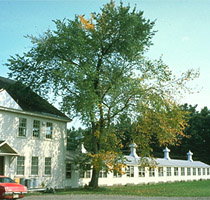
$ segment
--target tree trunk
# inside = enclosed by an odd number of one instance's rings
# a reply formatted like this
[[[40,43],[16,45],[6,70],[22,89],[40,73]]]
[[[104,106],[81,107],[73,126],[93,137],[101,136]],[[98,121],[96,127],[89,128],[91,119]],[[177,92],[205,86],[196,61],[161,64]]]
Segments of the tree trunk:
[[[98,187],[99,171],[93,168],[91,180],[89,183],[89,187],[96,188]]]

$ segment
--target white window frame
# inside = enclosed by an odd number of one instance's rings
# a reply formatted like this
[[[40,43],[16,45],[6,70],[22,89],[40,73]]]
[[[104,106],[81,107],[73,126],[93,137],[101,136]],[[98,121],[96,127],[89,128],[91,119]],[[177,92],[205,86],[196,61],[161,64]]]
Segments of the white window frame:
[[[207,168],[207,175],[210,175],[210,168]]]
[[[196,168],[193,168],[193,176],[196,176]]]
[[[185,176],[185,167],[181,167],[181,176]]]
[[[201,168],[198,168],[198,175],[201,176]]]
[[[71,179],[72,177],[72,164],[70,163],[66,163],[66,179]]]
[[[108,173],[106,168],[102,168],[99,172],[99,178],[107,178],[107,173]]]
[[[164,176],[164,172],[163,167],[158,167],[158,175],[159,177],[163,177]]]
[[[18,136],[21,137],[26,137],[27,133],[27,119],[25,118],[20,117],[19,120],[19,121]]]
[[[81,164],[80,167],[80,178],[91,178],[91,165],[89,164]]]
[[[149,177],[155,177],[155,168],[153,167],[149,167]]]
[[[41,128],[40,124],[41,124],[39,120],[33,120],[33,131],[32,135],[33,133],[33,138],[39,138],[40,136],[40,126]]]
[[[47,122],[46,125],[46,139],[52,139],[53,135],[53,123],[51,122]]]
[[[179,176],[179,168],[178,167],[174,167],[174,176]]]
[[[32,156],[31,163],[31,175],[38,175],[39,169],[39,158],[34,156],[33,158]]]
[[[203,175],[206,175],[206,170],[207,169],[203,168]]]
[[[191,168],[189,166],[187,169],[187,176],[191,176]]]
[[[167,176],[171,176],[172,175],[171,171],[171,167],[167,167],[166,170],[167,168]]]
[[[52,158],[50,157],[45,157],[45,165],[44,174],[48,176],[51,176],[52,172]]]
[[[134,166],[127,166],[126,169],[126,177],[133,178],[134,176]]]
[[[145,177],[145,167],[138,166],[138,176],[141,177]]]
[[[18,156],[17,159],[17,175],[24,175],[25,173],[25,157],[23,156]]]

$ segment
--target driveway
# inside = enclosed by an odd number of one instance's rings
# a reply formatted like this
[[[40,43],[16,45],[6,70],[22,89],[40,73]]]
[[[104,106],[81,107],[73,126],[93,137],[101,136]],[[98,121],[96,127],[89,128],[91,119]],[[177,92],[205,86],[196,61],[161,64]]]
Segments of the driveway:
[[[25,197],[24,200],[169,200],[167,199],[172,200],[210,200],[210,197],[148,197],[130,196],[123,196],[105,195],[42,195],[40,196],[33,196]]]

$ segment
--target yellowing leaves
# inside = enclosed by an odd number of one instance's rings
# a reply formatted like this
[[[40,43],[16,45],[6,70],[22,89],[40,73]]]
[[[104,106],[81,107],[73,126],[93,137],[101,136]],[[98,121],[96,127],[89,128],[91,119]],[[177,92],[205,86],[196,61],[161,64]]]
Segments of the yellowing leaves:
[[[150,106],[144,105],[144,109],[142,111],[141,116],[139,116],[138,123],[137,121],[135,128],[136,126],[135,132],[138,134],[135,134],[135,141],[139,141],[138,144],[139,145],[141,149],[145,148],[146,144],[154,141],[154,137],[156,142],[158,142],[161,146],[169,144],[173,145],[178,144],[179,140],[180,139],[184,137],[185,137],[184,130],[186,128],[187,124],[186,117],[185,117],[187,113],[184,111],[177,105],[172,101],[168,99],[166,99],[161,102],[159,106],[156,106],[156,109],[152,104],[148,105]]]
[[[94,133],[94,136],[99,139],[100,137],[100,131],[96,130]]]
[[[102,169],[102,166],[105,166],[106,170],[109,171],[115,171],[119,173],[124,174],[124,171],[122,169],[126,167],[126,165],[120,162],[119,161],[119,157],[117,153],[112,151],[102,151],[102,152],[95,154],[89,154],[92,159],[93,159],[93,163],[92,163],[96,170],[98,170],[98,171]]]
[[[95,29],[95,27],[93,23],[93,15],[91,15],[91,20],[90,21],[85,19],[82,15],[79,15],[79,18],[82,24],[82,27],[86,29],[86,30],[90,30]]]

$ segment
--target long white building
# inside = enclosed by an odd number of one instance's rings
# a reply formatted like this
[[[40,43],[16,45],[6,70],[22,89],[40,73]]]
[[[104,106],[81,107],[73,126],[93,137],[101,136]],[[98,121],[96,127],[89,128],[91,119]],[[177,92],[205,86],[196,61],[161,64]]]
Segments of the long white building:
[[[210,166],[202,162],[198,161],[193,161],[192,157],[193,153],[189,151],[187,154],[187,159],[185,160],[170,159],[169,153],[170,151],[167,147],[163,151],[163,158],[158,158],[150,160],[146,158],[140,158],[136,153],[136,144],[130,145],[131,149],[130,155],[125,156],[125,164],[128,166],[124,169],[124,174],[120,174],[116,172],[111,173],[107,173],[105,169],[100,172],[99,185],[104,186],[122,185],[133,184],[144,184],[153,183],[168,182],[183,181],[202,180],[210,179]],[[66,180],[66,186],[77,187],[81,186],[88,185],[91,175],[90,165],[87,164],[83,169],[87,170],[78,170],[79,169],[78,165],[77,167],[72,163],[71,165],[71,156],[74,153],[70,153],[68,159],[72,169],[76,169],[76,170],[72,170],[71,177],[69,177],[69,181]],[[145,159],[148,160],[151,166],[141,166]]]
[[[66,145],[67,143],[67,123],[71,121],[70,119],[46,101],[21,84],[6,78],[0,77],[0,174],[8,176],[26,185],[30,188],[45,187],[61,188],[76,187],[81,187],[86,185],[90,182],[91,174],[91,168],[90,164],[78,164],[77,160],[77,156],[87,153],[83,145],[80,152],[76,151],[67,151]],[[116,172],[112,172],[107,173],[106,169],[100,171],[99,185],[104,185],[109,186],[114,185],[141,184],[163,182],[182,181],[206,179],[210,179],[210,166],[204,163],[197,161],[193,161],[191,152],[188,152],[188,159],[184,160],[180,160],[170,159],[169,153],[170,149],[165,148],[163,158],[158,158],[153,160],[154,166],[142,166],[142,159],[136,153],[136,144],[130,145],[131,151],[130,155],[126,156],[125,164],[128,166],[124,170],[125,174],[120,174]]]

